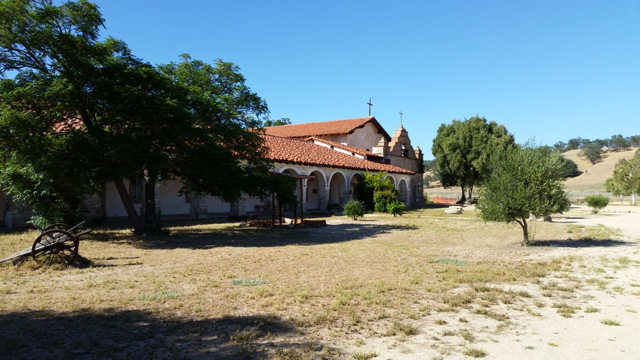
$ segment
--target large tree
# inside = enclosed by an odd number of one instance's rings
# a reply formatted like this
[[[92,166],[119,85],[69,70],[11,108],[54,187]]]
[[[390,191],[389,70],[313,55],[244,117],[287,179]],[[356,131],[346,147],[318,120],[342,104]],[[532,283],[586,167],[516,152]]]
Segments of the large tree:
[[[493,121],[489,122],[483,117],[475,116],[463,121],[455,120],[449,125],[442,124],[438,129],[436,137],[433,141],[432,152],[435,158],[442,184],[445,188],[460,186],[462,193],[460,203],[466,200],[465,190],[469,191],[467,197],[471,198],[474,187],[481,182],[488,173],[495,158],[514,144],[514,139],[504,126]]]
[[[136,233],[145,233],[145,219],[148,226],[156,227],[154,185],[178,175],[184,182],[184,191],[218,195],[230,200],[238,198],[244,186],[256,183],[245,179],[264,176],[269,164],[262,159],[262,139],[259,132],[249,130],[259,124],[251,116],[266,113],[266,104],[246,87],[244,79],[233,64],[220,61],[214,67],[184,57],[180,64],[170,64],[158,69],[133,56],[124,43],[114,39],[98,40],[103,20],[96,5],[83,0],[53,6],[51,0],[5,0],[0,3],[0,74],[9,78],[2,81],[0,91],[0,179],[12,194],[32,204],[38,213],[47,217],[47,209],[59,208],[66,216],[77,210],[83,197],[97,191],[107,180],[114,183]],[[124,182],[124,179],[144,178],[146,185],[145,218],[141,219],[135,209]]]
[[[611,178],[606,180],[605,185],[606,190],[617,196],[631,196],[632,205],[635,205],[635,194],[640,194],[640,151],[638,149],[631,160],[622,159],[617,162]]]
[[[522,245],[529,245],[529,228],[527,222],[531,215],[538,217],[544,217],[556,213],[561,213],[569,208],[570,203],[562,182],[564,178],[564,166],[559,153],[551,151],[548,147],[536,147],[529,144],[508,149],[500,160],[495,163],[490,174],[483,181],[478,204],[481,216],[486,221],[517,222],[523,230],[523,238]]]

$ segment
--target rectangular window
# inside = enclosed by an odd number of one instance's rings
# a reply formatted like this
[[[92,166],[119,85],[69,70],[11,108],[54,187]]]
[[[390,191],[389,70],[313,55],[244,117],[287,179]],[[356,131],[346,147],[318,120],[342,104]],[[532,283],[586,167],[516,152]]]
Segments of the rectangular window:
[[[130,181],[129,193],[130,197],[133,202],[142,202],[143,198],[143,192],[144,190],[143,185],[143,181],[140,177]]]
[[[191,202],[191,192],[186,192],[184,193],[185,203],[190,204]]]

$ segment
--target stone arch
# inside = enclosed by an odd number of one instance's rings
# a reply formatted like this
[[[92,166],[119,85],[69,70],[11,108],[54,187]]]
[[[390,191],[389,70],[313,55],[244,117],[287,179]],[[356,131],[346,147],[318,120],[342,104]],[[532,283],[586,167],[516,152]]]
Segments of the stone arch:
[[[285,174],[298,175],[302,173],[302,172],[294,167],[287,167],[281,169],[280,172]]]
[[[326,182],[324,174],[319,170],[313,170],[309,175],[315,176],[315,179],[311,179],[307,180],[306,187],[306,196],[305,207],[307,211],[315,211],[325,210],[327,201],[325,191],[326,186]]]
[[[330,209],[334,209],[339,208],[347,201],[348,195],[347,185],[345,176],[340,172],[334,172],[331,176],[329,183],[329,193],[328,206]]]
[[[397,189],[397,182],[395,178],[391,175],[388,174],[383,178],[388,179],[386,178],[390,179],[395,189],[396,187]]]
[[[408,201],[408,185],[405,179],[401,179],[398,183],[398,201],[405,203],[409,202]]]
[[[354,173],[351,177],[349,188],[349,199],[351,200],[355,200],[355,189],[358,184],[364,181],[364,177],[362,174],[358,173]]]

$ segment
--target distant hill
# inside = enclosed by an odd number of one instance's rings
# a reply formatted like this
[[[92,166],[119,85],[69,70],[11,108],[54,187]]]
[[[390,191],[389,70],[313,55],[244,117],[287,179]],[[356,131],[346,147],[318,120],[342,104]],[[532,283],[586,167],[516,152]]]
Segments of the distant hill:
[[[605,181],[612,175],[616,163],[621,159],[628,159],[632,158],[637,148],[633,148],[627,151],[617,151],[615,152],[603,151],[602,160],[594,164],[584,157],[580,156],[581,150],[573,150],[563,153],[564,157],[575,162],[582,174],[574,178],[570,178],[566,180],[565,184],[572,197],[583,197],[590,194],[601,193],[605,193],[604,185]]]
[[[565,185],[572,199],[578,199],[593,194],[606,194],[604,186],[605,180],[612,176],[616,163],[621,159],[631,159],[638,148],[633,148],[627,151],[603,151],[602,160],[594,164],[584,157],[580,156],[581,149],[568,151],[561,155],[575,162],[582,174],[574,178],[570,178],[565,181]],[[436,182],[432,182],[433,187],[425,188],[425,191],[429,197],[460,198],[460,188],[455,188],[446,189],[436,186],[440,185]]]

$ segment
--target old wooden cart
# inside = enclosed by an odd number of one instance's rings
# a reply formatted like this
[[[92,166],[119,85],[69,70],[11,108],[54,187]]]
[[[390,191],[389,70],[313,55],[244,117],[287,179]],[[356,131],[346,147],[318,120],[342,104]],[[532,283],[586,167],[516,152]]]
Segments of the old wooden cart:
[[[61,261],[68,264],[74,263],[77,259],[79,255],[79,241],[81,236],[90,232],[91,230],[78,231],[85,222],[82,222],[72,227],[65,224],[53,224],[45,228],[35,225],[40,232],[33,243],[32,246],[15,253],[0,261],[0,263],[8,261],[19,261],[24,260],[30,257],[37,261]]]

